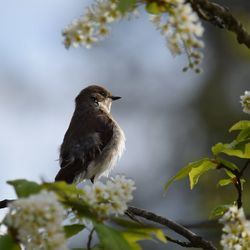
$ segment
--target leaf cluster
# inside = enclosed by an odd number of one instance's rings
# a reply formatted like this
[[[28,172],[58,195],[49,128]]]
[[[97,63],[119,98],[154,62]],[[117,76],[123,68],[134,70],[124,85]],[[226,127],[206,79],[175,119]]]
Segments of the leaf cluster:
[[[204,174],[211,170],[223,169],[225,173],[226,177],[219,180],[217,186],[224,186],[232,184],[236,187],[238,194],[238,206],[241,205],[241,195],[243,184],[245,181],[243,178],[243,173],[245,168],[240,169],[233,161],[237,158],[246,159],[248,160],[245,166],[247,166],[249,162],[250,156],[250,121],[246,120],[238,122],[232,126],[229,130],[229,132],[238,132],[235,138],[232,142],[228,143],[218,143],[211,148],[212,156],[211,158],[204,158],[190,163],[184,167],[164,185],[166,191],[172,183],[187,177],[189,178],[190,187],[192,190],[198,182],[200,177]],[[214,215],[217,216],[222,215],[226,210],[227,206],[220,206],[214,210]],[[226,160],[225,157],[230,158],[230,160]]]

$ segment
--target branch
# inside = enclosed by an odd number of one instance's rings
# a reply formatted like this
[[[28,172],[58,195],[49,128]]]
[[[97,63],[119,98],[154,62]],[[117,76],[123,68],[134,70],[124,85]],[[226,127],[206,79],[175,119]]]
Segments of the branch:
[[[91,230],[89,235],[88,238],[87,246],[87,250],[90,250],[91,248],[91,243],[94,231],[95,231],[95,228],[91,228],[93,229]]]
[[[236,34],[237,40],[239,44],[243,44],[249,48],[250,50],[250,35],[239,21],[230,13],[228,8],[222,6],[216,3],[211,2],[207,0],[187,0],[191,4],[194,11],[196,11],[200,18],[217,26],[228,30]]]
[[[241,179],[243,176],[244,172],[247,168],[249,166],[250,160],[247,160],[245,164],[241,170],[236,169],[232,169],[228,167],[221,163],[220,164],[217,168],[217,169],[221,169],[222,168],[227,170],[233,174],[235,175],[235,180],[233,180],[233,183],[237,191],[237,207],[240,208],[242,207],[242,191],[243,189]]]
[[[8,205],[8,203],[13,202],[11,201],[15,201],[13,200],[6,199],[1,201],[0,202],[0,209],[6,208]]]
[[[242,207],[242,191],[241,176],[241,172],[237,169],[232,169],[228,167],[221,163],[220,164],[217,168],[218,169],[225,169],[229,171],[231,173],[235,175],[235,177],[233,181],[233,183],[237,191],[237,207],[240,208]]]
[[[131,213],[135,215],[154,222],[165,226],[182,236],[189,240],[189,241],[192,245],[192,247],[199,248],[201,248],[205,250],[216,250],[215,246],[210,242],[197,235],[191,231],[179,224],[173,221],[153,213],[142,209],[130,206],[128,209],[129,213]]]
[[[165,234],[166,239],[170,242],[177,244],[183,247],[189,248],[193,247],[192,243],[188,242],[184,242],[177,240],[174,239],[166,235]]]

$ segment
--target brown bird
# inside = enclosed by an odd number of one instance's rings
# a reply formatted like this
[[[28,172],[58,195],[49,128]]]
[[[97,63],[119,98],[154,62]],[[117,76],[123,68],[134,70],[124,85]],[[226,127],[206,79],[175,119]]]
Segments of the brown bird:
[[[60,166],[61,168],[55,178],[55,181],[65,181],[68,183],[78,183],[85,179],[89,179],[93,182],[103,175],[107,176],[121,156],[125,148],[125,137],[123,131],[118,124],[110,114],[112,101],[120,99],[122,97],[114,96],[111,93],[101,86],[91,85],[81,91],[75,100],[75,110],[68,129],[64,137],[63,142],[60,148]]]

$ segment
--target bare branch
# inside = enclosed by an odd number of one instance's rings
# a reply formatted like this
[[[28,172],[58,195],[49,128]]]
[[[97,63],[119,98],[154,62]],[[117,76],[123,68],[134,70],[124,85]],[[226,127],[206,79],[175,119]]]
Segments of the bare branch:
[[[0,209],[1,209],[5,208],[9,205],[7,204],[11,202],[15,200],[10,200],[6,199],[1,201],[0,202]]]
[[[249,48],[250,50],[250,35],[243,26],[240,21],[239,21],[230,13],[228,8],[222,6],[216,3],[211,2],[208,0],[187,0],[191,4],[194,11],[196,11],[200,18],[213,24],[221,28],[227,29],[228,30],[236,34],[237,40],[239,44],[243,44]]]
[[[215,246],[210,242],[197,235],[193,232],[189,230],[181,225],[171,220],[158,215],[151,212],[147,211],[146,210],[130,206],[128,209],[129,212],[134,214],[135,215],[154,222],[165,226],[182,236],[189,240],[193,247],[205,249],[203,250],[216,250]]]
[[[192,247],[193,249],[193,247],[192,243],[188,242],[183,242],[172,238],[166,235],[165,234],[166,239],[170,242],[177,244],[183,247],[190,248]]]
[[[87,246],[87,250],[90,250],[91,249],[91,245],[93,234],[95,230],[93,227],[92,230],[91,230],[89,235],[88,238]]]

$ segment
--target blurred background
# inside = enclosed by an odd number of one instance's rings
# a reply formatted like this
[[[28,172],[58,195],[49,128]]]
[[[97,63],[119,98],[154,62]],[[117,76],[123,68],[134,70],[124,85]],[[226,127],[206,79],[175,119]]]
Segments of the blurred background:
[[[250,119],[241,110],[239,98],[245,90],[250,90],[250,51],[237,43],[234,35],[205,23],[204,73],[199,75],[192,72],[183,73],[182,69],[186,64],[186,56],[173,57],[165,46],[163,38],[148,20],[148,16],[142,10],[139,18],[114,24],[111,35],[92,49],[79,48],[66,50],[63,45],[62,29],[74,19],[80,16],[90,1],[77,0],[73,2],[64,0],[22,1],[12,0],[1,2],[0,19],[1,38],[0,43],[0,156],[1,160],[0,199],[14,198],[15,194],[5,181],[21,178],[37,181],[41,180],[52,181],[59,168],[58,163],[58,150],[74,110],[74,99],[80,90],[93,83],[103,85],[115,94],[124,97],[113,105],[113,115],[124,130],[127,138],[126,152],[112,174],[122,173],[136,181],[137,188],[133,205],[147,209],[180,222],[189,223],[207,219],[212,208],[220,204],[231,203],[237,195],[232,187],[219,189],[215,187],[219,173],[214,172],[201,178],[199,185],[191,193],[187,180],[173,184],[163,197],[163,187],[167,180],[188,163],[210,154],[210,147],[220,141],[226,142],[232,139],[226,130],[239,119]],[[246,26],[250,28],[250,2],[242,0],[234,1],[219,1],[227,6]],[[219,241],[218,232],[214,229],[194,230],[212,241]],[[182,249],[171,243],[167,245],[145,242],[145,249]],[[249,185],[245,185],[244,202],[246,213],[250,212]],[[82,246],[84,239],[80,236],[71,242],[71,247]],[[0,211],[1,218],[7,213],[5,209]]]

